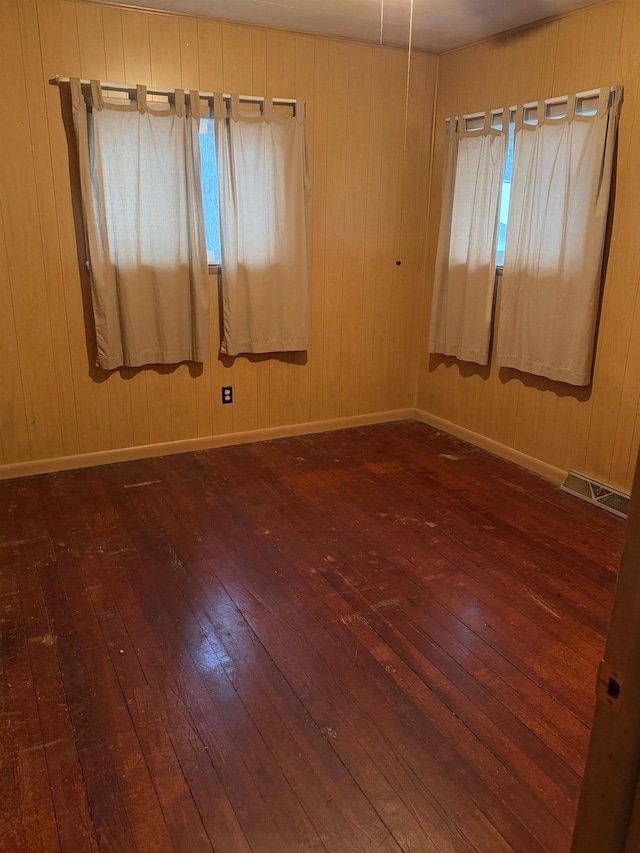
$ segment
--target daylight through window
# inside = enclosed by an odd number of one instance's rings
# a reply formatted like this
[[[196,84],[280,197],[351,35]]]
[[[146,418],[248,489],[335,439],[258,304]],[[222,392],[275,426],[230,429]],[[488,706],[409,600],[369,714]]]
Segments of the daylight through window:
[[[200,122],[199,139],[203,209],[207,255],[208,265],[219,265],[221,261],[218,179],[215,145],[214,122],[213,118],[202,118]]]
[[[502,267],[504,263],[507,227],[511,190],[512,169],[513,165],[514,138],[515,126],[514,122],[510,122],[509,129],[508,150],[504,168],[500,201],[496,256],[496,266]]]

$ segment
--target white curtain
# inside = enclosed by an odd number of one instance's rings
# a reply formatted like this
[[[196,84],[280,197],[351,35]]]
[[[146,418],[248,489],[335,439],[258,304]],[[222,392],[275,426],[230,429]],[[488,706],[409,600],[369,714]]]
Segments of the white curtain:
[[[592,115],[576,114],[576,95],[568,97],[567,115],[560,118],[548,118],[544,101],[538,104],[536,125],[525,123],[523,107],[517,109],[512,185],[503,276],[501,288],[497,364],[576,385],[590,383],[597,316],[600,294],[600,281],[615,140],[622,89],[601,89],[596,113]]]
[[[482,118],[483,126],[468,130],[466,118],[448,121],[447,127],[442,207],[430,325],[429,352],[456,356],[461,360],[487,365],[489,359],[495,280],[495,256],[499,205],[507,140],[508,121],[501,117],[502,129],[492,128],[491,112],[487,111]]]
[[[89,254],[98,364],[104,369],[147,364],[206,360],[209,344],[209,289],[200,182],[199,144],[199,95],[193,91],[187,100],[182,90],[176,90],[174,104],[157,110],[147,100],[145,87],[138,86],[136,103],[105,101],[100,84],[92,80],[90,108],[85,99],[79,79],[72,79],[71,84],[73,115],[78,147],[84,219]]]
[[[223,337],[221,351],[229,355],[307,350],[309,342],[309,310],[308,303],[309,269],[310,186],[305,137],[304,104],[297,101],[294,113],[280,114],[268,98],[260,112],[243,112],[238,96],[232,96],[229,115],[221,95],[214,95],[216,147],[218,161],[222,263]]]

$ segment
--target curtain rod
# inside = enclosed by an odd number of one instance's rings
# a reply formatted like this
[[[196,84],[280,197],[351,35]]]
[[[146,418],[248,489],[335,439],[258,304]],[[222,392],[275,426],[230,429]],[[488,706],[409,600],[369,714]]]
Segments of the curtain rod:
[[[591,99],[599,96],[601,89],[598,88],[575,93],[576,99]],[[545,104],[550,106],[564,103],[568,101],[569,95],[564,95],[543,99]],[[483,118],[486,112],[476,112],[462,115],[463,119]],[[522,104],[523,108],[528,109],[537,108],[539,101],[532,101]],[[490,110],[491,114],[502,113],[504,107],[497,107]],[[512,105],[508,108],[510,113],[514,113],[518,107],[517,105]],[[448,116],[444,121],[449,121],[452,119]],[[614,88],[612,87],[602,87],[605,88]]]
[[[128,92],[132,92],[136,90],[136,85],[130,85],[106,82],[100,82],[101,89],[106,90]],[[175,89],[170,89],[147,87],[147,94],[152,95],[160,95],[169,96],[175,93]],[[239,95],[240,102],[249,103],[264,103],[266,97],[260,96]],[[272,98],[274,105],[293,106],[297,103],[297,99],[293,98]],[[70,83],[70,78],[56,75],[49,83],[57,85]],[[215,93],[199,91],[198,94],[203,99],[212,99]],[[81,86],[89,86],[92,81],[88,79],[80,79]],[[232,95],[224,93],[222,98],[229,100]],[[185,92],[190,91],[185,88]]]

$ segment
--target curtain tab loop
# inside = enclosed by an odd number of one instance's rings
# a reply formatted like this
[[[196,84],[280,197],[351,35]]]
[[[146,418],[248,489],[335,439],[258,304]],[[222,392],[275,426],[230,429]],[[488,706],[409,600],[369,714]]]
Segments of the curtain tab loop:
[[[240,113],[240,102],[239,95],[235,94],[231,94],[231,105],[230,112],[232,120],[239,121],[241,116]]]
[[[227,110],[225,100],[222,93],[216,92],[213,97],[214,105],[214,118],[219,121],[226,119],[227,115]]]
[[[611,95],[612,90],[611,87],[602,87],[599,94],[598,111],[598,115],[602,116],[606,114],[608,110],[610,105]]]
[[[174,96],[174,107],[176,116],[181,117],[185,116],[185,93],[183,89],[176,89]]]
[[[197,120],[201,119],[201,107],[200,96],[199,92],[194,90],[190,90],[189,95],[189,113],[191,117]]]
[[[104,106],[103,92],[99,81],[95,80],[91,80],[90,83],[92,104],[92,108],[96,110],[102,110]]]
[[[539,100],[537,108],[537,126],[540,126],[544,124],[546,120],[546,113],[547,105],[545,100]]]
[[[305,121],[306,113],[306,105],[305,100],[297,99],[295,103],[295,115],[298,125],[304,125]]]
[[[267,123],[271,123],[273,119],[273,99],[270,97],[265,97],[263,106],[263,110],[264,118]]]
[[[137,109],[140,114],[144,114],[147,110],[147,87],[139,83],[136,87],[136,97]]]
[[[70,90],[72,102],[72,108],[74,112],[82,108],[83,97],[80,79],[78,78],[70,78]]]
[[[450,140],[454,138],[457,134],[459,129],[459,121],[458,116],[454,116],[446,120],[446,132],[447,136]]]
[[[515,131],[522,129],[524,122],[524,105],[520,104],[516,106],[514,117]]]
[[[503,131],[503,128],[498,128],[493,126],[494,118],[494,114],[491,107],[485,110],[484,129],[484,134],[486,135],[490,134],[497,135],[501,135]],[[496,121],[497,119],[498,113],[496,113]]]

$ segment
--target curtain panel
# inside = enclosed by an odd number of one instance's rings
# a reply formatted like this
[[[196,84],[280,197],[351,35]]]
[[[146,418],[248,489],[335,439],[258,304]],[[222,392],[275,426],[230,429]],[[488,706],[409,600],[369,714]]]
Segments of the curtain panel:
[[[221,233],[223,323],[222,352],[233,356],[243,353],[264,353],[307,350],[309,342],[310,183],[305,136],[304,102],[296,102],[294,115],[280,114],[268,97],[261,112],[243,112],[238,96],[231,96],[229,111],[221,95],[214,96],[215,133],[218,168]]]
[[[517,107],[512,184],[500,302],[500,318],[497,345],[497,364],[579,386],[590,384],[601,284],[601,272],[616,134],[622,95],[622,88],[602,88],[594,115],[576,113],[576,95],[568,97],[566,116],[549,118],[545,101],[538,104],[536,125],[524,121],[524,107]]]
[[[502,129],[493,128],[491,111],[484,112],[479,129],[468,129],[466,118],[450,120],[447,124],[441,219],[437,253],[430,326],[429,351],[484,365],[488,363],[491,335],[495,280],[495,256],[500,196],[508,136],[508,110],[502,112]]]
[[[79,79],[70,80],[74,126],[77,139],[85,231],[90,263],[92,297],[99,366],[108,370],[123,366],[206,360],[209,350],[209,283],[201,197],[198,131],[200,102],[198,93],[176,90],[172,105],[148,104],[145,87],[138,85],[135,103],[105,100],[100,84],[93,80],[88,104]]]

